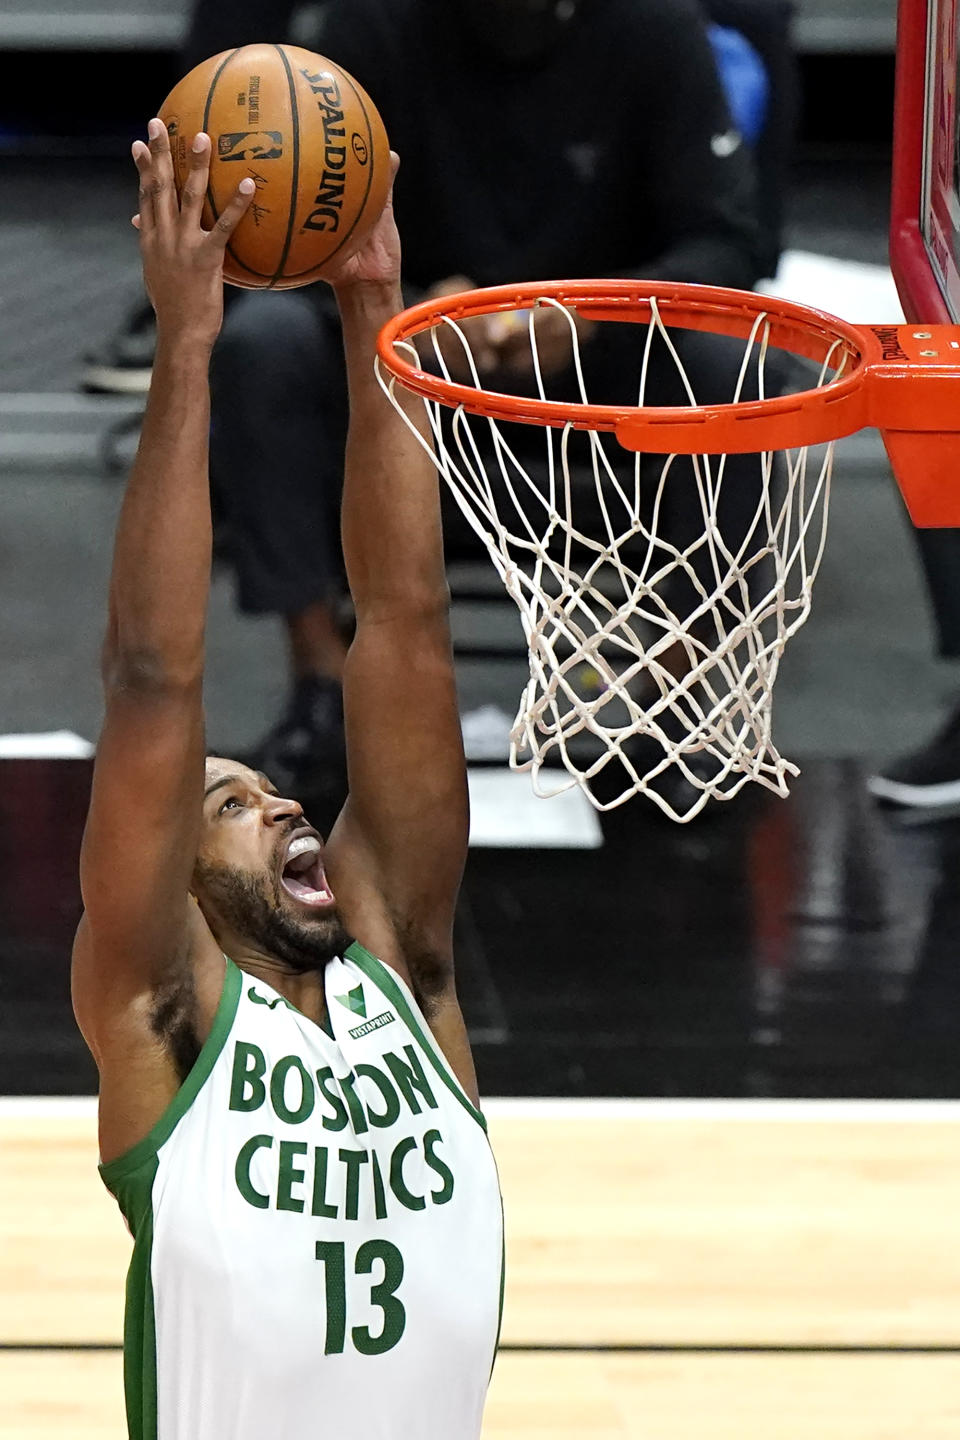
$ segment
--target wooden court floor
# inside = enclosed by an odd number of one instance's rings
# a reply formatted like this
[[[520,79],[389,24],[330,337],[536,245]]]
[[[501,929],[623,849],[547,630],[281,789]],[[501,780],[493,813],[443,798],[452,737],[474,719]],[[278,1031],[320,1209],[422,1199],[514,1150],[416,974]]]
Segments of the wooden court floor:
[[[487,1104],[506,1205],[508,1272],[502,1342],[489,1400],[483,1440],[834,1440],[926,1440],[960,1432],[960,1187],[959,1106],[947,1104],[500,1101]],[[95,1173],[94,1116],[88,1102],[0,1102],[0,1440],[123,1440],[120,1357],[117,1346],[129,1240]]]

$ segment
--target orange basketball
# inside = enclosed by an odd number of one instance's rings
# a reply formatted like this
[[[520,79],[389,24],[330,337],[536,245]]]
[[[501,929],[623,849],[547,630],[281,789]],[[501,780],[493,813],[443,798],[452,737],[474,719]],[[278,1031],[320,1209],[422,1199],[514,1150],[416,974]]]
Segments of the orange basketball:
[[[190,144],[199,130],[210,134],[212,145],[210,178],[203,224],[209,229],[246,175],[257,185],[254,200],[230,240],[223,273],[229,283],[248,288],[292,288],[316,280],[334,257],[340,258],[358,247],[381,214],[389,189],[389,145],[381,118],[368,96],[349,74],[321,55],[290,45],[252,44],[221,53],[194,68],[173,88],[158,113],[169,133],[178,194],[187,173]]]

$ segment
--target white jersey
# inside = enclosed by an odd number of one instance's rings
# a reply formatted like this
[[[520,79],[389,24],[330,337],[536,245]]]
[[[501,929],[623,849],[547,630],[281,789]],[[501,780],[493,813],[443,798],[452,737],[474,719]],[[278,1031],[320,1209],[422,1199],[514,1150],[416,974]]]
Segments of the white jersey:
[[[476,1440],[497,1341],[502,1300],[503,1227],[499,1184],[483,1120],[448,1067],[404,981],[356,943],[326,968],[325,987],[331,1034],[296,1010],[271,987],[227,962],[223,993],[209,1039],[171,1106],[144,1141],[100,1170],[134,1234],[125,1317],[125,1384],[130,1440]]]

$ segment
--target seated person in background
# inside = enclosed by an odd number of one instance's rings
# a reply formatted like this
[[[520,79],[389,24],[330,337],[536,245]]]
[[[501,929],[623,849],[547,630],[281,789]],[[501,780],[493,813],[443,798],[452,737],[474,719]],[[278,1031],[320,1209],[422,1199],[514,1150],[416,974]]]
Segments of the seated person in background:
[[[405,238],[405,299],[513,280],[623,276],[680,280],[750,288],[764,271],[750,158],[732,124],[701,10],[690,0],[384,0],[328,0],[314,46],[353,73],[376,101],[394,146],[405,156],[395,203]],[[312,773],[342,755],[340,676],[345,648],[333,608],[342,584],[336,519],[342,475],[346,404],[337,317],[321,285],[300,291],[242,293],[231,305],[214,359],[212,459],[219,503],[226,515],[242,610],[281,614],[289,636],[292,685],[287,711],[249,760],[286,784],[312,785]],[[603,400],[635,400],[636,364],[624,365],[625,345],[636,345],[631,327],[581,325],[583,352]],[[490,387],[504,371],[515,389],[530,362],[494,324],[471,335]],[[684,359],[700,399],[730,398],[737,360],[693,343]],[[545,365],[560,376],[571,360],[566,325],[548,310],[537,333]]]
[[[751,147],[756,170],[762,277],[774,277],[779,266],[789,173],[793,158],[800,104],[800,73],[792,36],[794,0],[702,0],[703,9],[711,23],[708,32],[717,58],[732,117]]]

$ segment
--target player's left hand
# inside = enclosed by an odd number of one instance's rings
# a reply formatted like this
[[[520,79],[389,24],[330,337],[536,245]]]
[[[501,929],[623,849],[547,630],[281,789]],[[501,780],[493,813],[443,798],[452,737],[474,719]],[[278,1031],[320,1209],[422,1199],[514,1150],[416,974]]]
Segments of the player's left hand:
[[[336,290],[363,284],[399,284],[401,267],[401,247],[393,210],[393,187],[400,161],[397,153],[390,151],[391,185],[384,208],[375,226],[357,250],[325,269],[322,278]]]
[[[223,312],[223,261],[226,244],[251,203],[255,188],[249,177],[242,181],[210,231],[203,230],[201,220],[208,183],[211,147],[210,137],[200,132],[191,147],[188,173],[178,200],[167,129],[156,116],[148,124],[149,145],[136,140],[131,151],[139,176],[139,210],[132,221],[139,234],[145,286],[157,316],[158,335],[189,335],[212,347],[219,331]]]

